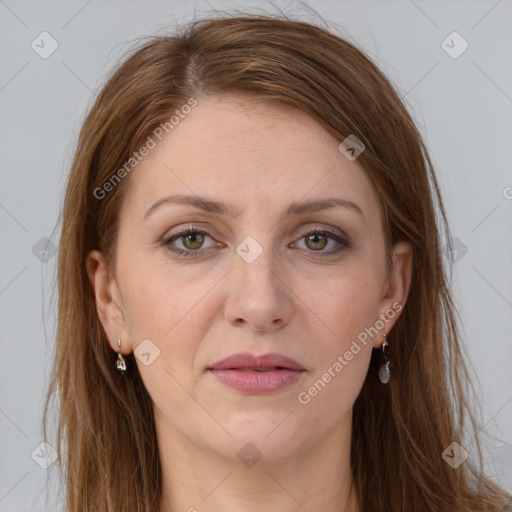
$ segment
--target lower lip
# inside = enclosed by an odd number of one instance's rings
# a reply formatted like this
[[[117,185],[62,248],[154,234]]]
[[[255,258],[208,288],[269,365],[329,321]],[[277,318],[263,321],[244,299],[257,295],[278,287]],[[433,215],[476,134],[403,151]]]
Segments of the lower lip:
[[[300,379],[304,371],[287,369],[264,371],[248,371],[232,369],[230,370],[217,370],[211,369],[208,371],[225,384],[238,390],[250,393],[268,393],[279,390],[296,382]]]

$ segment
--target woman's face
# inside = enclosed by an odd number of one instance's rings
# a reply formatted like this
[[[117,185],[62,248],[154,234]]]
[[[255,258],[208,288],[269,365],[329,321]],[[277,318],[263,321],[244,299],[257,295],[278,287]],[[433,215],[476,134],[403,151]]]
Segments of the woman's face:
[[[333,432],[350,425],[351,411],[367,373],[372,347],[379,347],[396,320],[409,288],[411,263],[410,245],[402,243],[395,246],[395,270],[386,274],[384,237],[378,198],[362,166],[341,154],[338,141],[307,115],[290,108],[233,95],[203,98],[134,169],[121,211],[115,275],[109,275],[97,250],[88,255],[88,269],[96,294],[99,315],[114,351],[120,338],[124,355],[135,350],[137,365],[153,402],[159,435],[188,442],[208,452],[234,459],[249,441],[269,460],[312,449]],[[252,355],[279,354],[295,361],[298,369],[275,369],[280,361],[234,361],[223,372],[210,370],[220,361],[239,353]],[[179,202],[160,200],[172,196],[188,197]],[[178,236],[187,227],[194,232]]]

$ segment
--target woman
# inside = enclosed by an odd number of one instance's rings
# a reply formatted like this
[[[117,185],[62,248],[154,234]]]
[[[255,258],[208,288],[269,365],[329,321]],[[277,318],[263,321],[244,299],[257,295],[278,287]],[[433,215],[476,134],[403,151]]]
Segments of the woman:
[[[390,83],[359,49],[325,30],[303,22],[259,15],[195,21],[175,35],[155,37],[133,51],[109,78],[84,122],[69,178],[64,207],[58,271],[59,309],[55,373],[47,398],[58,392],[60,403],[58,442],[66,473],[66,498],[69,511],[318,511],[505,511],[512,498],[475,467],[474,458],[481,462],[478,437],[464,444],[465,418],[474,431],[477,425],[468,405],[468,375],[463,361],[455,314],[441,254],[442,230],[448,231],[444,207],[428,153],[413,122]]]

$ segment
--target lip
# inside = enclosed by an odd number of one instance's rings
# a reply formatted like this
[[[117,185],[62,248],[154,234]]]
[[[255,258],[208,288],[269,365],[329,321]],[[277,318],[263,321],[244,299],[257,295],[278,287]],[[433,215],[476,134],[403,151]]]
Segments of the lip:
[[[242,369],[252,369],[269,370],[275,368],[281,368],[293,370],[305,370],[299,363],[292,359],[278,353],[270,353],[258,356],[248,353],[239,353],[228,357],[216,363],[207,369],[219,370]]]
[[[297,361],[277,353],[271,353],[259,356],[248,353],[239,353],[219,361],[206,370],[226,385],[244,392],[259,394],[274,392],[297,382],[302,376],[305,370]]]

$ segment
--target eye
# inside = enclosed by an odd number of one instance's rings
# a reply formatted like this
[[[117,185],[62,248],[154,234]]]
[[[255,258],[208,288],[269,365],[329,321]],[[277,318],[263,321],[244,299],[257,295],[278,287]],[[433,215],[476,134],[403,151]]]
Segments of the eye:
[[[192,257],[196,257],[201,255],[201,249],[206,249],[210,247],[204,247],[206,238],[210,238],[213,243],[209,246],[212,247],[223,245],[214,241],[209,231],[192,226],[189,226],[184,229],[160,240],[161,245],[179,256]],[[308,252],[316,252],[327,256],[338,252],[350,246],[349,241],[338,234],[328,230],[315,228],[303,233],[300,239],[304,241]],[[328,246],[329,241],[334,242],[334,247],[329,250],[323,250]],[[176,242],[182,244],[183,248],[177,246]]]
[[[328,230],[315,228],[303,234],[301,238],[305,243],[307,249],[310,249],[310,252],[318,252],[324,254],[331,254],[336,253],[344,249],[349,247],[349,241],[338,234]],[[331,250],[323,251],[328,245],[330,241],[334,241],[335,248]],[[340,247],[336,247],[337,244]]]
[[[188,227],[179,232],[164,238],[160,241],[161,244],[167,247],[167,249],[179,255],[190,257],[192,257],[200,255],[199,249],[204,248],[203,245],[206,237],[211,239],[210,233],[205,230],[192,227]],[[173,246],[175,241],[179,241],[185,247],[183,248]]]

